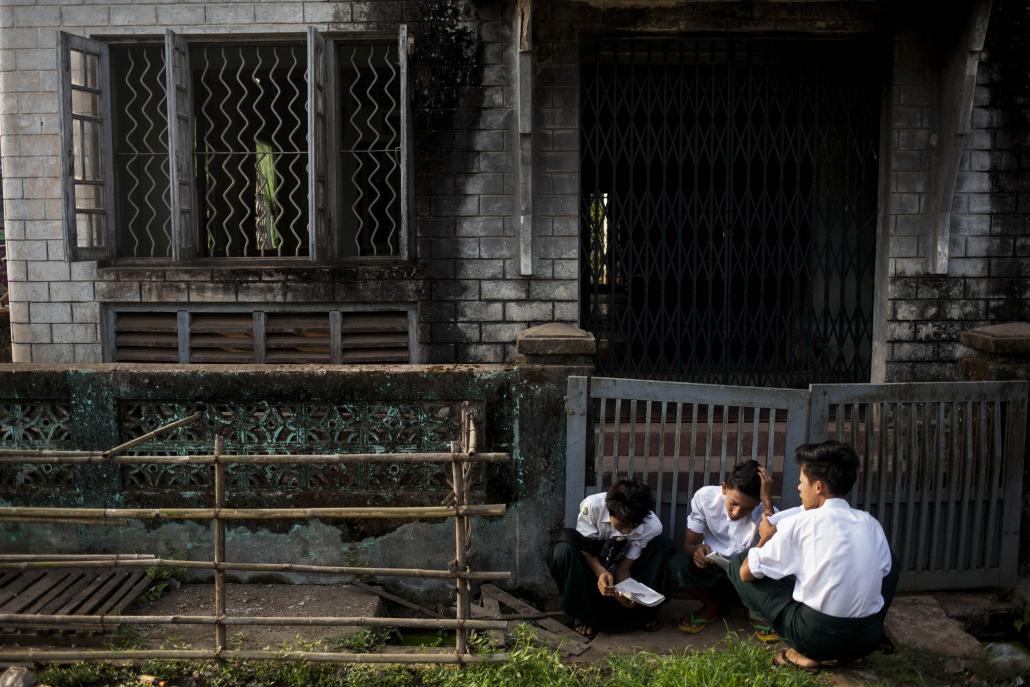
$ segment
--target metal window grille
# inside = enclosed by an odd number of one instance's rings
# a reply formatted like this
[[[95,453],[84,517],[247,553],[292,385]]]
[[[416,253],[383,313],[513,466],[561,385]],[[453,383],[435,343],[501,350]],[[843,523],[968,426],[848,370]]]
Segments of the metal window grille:
[[[254,46],[232,45],[193,47],[190,57],[194,80],[196,137],[195,164],[201,211],[203,254],[212,257],[275,257],[308,255],[310,249],[307,226],[308,195],[305,54],[303,44]]]
[[[865,381],[870,367],[877,188],[880,87],[876,60],[855,60],[856,52],[871,55],[871,47],[854,42],[699,39],[664,40],[617,39],[588,43],[583,52],[581,112],[582,322],[599,339],[598,368],[601,373],[744,385],[799,386],[818,381]]]
[[[136,258],[172,258],[171,207],[169,201],[168,135],[164,49],[160,46],[115,46],[111,48],[113,82],[119,85],[114,96],[114,125],[118,135],[115,141],[115,178],[119,215],[121,219],[120,255]]]
[[[94,259],[113,256],[183,260],[191,258],[345,258],[408,257],[410,188],[410,111],[407,57],[411,43],[403,25],[396,41],[329,42],[316,29],[309,29],[306,41],[281,40],[259,44],[205,43],[192,45],[168,29],[162,45],[130,44],[114,46],[61,33],[62,136],[65,161],[65,202],[71,259]],[[112,121],[117,126],[118,144],[112,144]],[[115,64],[107,58],[113,48]]]
[[[401,253],[401,131],[401,82],[397,45],[390,43],[355,44],[338,43],[336,60],[339,70],[339,130],[341,178],[341,229],[338,248],[342,256],[393,256]]]

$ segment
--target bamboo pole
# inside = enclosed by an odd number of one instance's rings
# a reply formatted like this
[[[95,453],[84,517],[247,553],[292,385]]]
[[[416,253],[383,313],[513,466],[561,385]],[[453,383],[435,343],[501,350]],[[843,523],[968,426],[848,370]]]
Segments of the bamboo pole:
[[[214,612],[217,619],[215,626],[214,638],[216,651],[220,652],[225,648],[226,631],[224,623],[220,620],[225,617],[225,571],[218,566],[225,562],[225,523],[221,516],[221,512],[224,507],[225,493],[224,483],[225,475],[225,465],[217,459],[224,451],[224,437],[216,434],[214,450],[216,460],[213,467],[214,473],[214,506],[215,512],[213,521],[214,533]]]
[[[62,464],[212,464],[217,460],[213,454],[178,455],[112,455],[104,452],[60,451],[43,451],[24,449],[0,449],[0,463],[35,464],[49,463]],[[452,453],[373,453],[368,454],[350,453],[334,454],[227,454],[220,457],[221,462],[229,464],[330,464],[356,463],[450,463],[454,458]],[[510,454],[494,452],[462,456],[463,461],[479,463],[496,463],[510,460]]]
[[[505,515],[506,509],[505,504],[492,504],[449,507],[380,507],[262,508],[251,509],[227,508],[221,510],[220,517],[229,520],[284,520],[307,519],[394,519],[449,518],[455,515],[493,517]],[[140,509],[62,508],[34,507],[0,507],[0,519],[17,518],[119,519],[209,520],[216,516],[213,508],[160,508]]]
[[[204,615],[104,615],[86,616],[61,614],[56,615],[0,613],[0,624],[10,626],[48,624],[59,625],[67,623],[79,625],[87,624],[112,627],[123,624],[186,625],[243,626],[300,626],[321,627],[344,626],[385,628],[400,627],[416,629],[432,630],[465,628],[475,630],[507,630],[507,622],[502,620],[480,619],[461,620],[356,616],[244,616]]]
[[[227,650],[219,653],[212,650],[106,650],[92,651],[79,649],[63,650],[48,650],[22,649],[18,650],[0,650],[0,663],[31,663],[76,662],[89,660],[142,662],[157,659],[179,660],[184,659],[213,660],[217,658],[256,660],[300,660],[312,662],[402,664],[438,664],[503,663],[510,661],[510,654],[472,654],[458,655],[451,653],[428,654],[360,654],[295,651],[241,650]]]
[[[151,561],[157,558],[152,554],[0,554],[0,562],[17,561],[88,561],[97,561],[146,560]]]
[[[456,515],[454,521],[455,543],[455,570],[460,571],[465,571],[467,567],[466,563],[465,538],[467,520],[457,514],[465,504],[464,479],[461,463],[456,456],[451,464],[452,470],[452,483]],[[468,619],[470,615],[468,592],[468,585],[464,579],[455,578],[456,596],[455,611],[458,622]],[[461,656],[468,653],[468,638],[467,631],[462,627],[455,632],[456,655]],[[461,428],[461,436],[463,441],[467,441],[468,408],[466,403],[462,405]]]
[[[106,567],[114,568],[165,567],[235,571],[289,572],[357,576],[388,576],[451,579],[458,577],[472,580],[493,581],[510,579],[511,572],[453,572],[449,570],[339,566],[328,566],[268,563],[245,563],[225,562],[217,565],[211,561],[201,561],[165,559],[67,560],[51,560],[42,555],[38,560],[20,561],[0,561],[0,570],[5,569],[25,570],[45,568],[79,568]]]
[[[30,517],[6,517],[0,518],[3,522],[12,523],[60,524],[81,526],[82,525],[89,525],[113,527],[120,526],[127,526],[130,521],[119,519],[94,519],[72,518]]]
[[[150,440],[164,433],[171,431],[180,427],[192,424],[201,419],[204,415],[200,412],[195,412],[191,416],[166,424],[151,431],[108,450],[102,454],[106,457],[113,457]]]

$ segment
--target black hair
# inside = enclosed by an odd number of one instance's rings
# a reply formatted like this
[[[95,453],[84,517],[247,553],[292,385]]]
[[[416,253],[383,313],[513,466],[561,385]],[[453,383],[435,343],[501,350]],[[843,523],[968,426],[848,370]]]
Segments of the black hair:
[[[857,453],[850,445],[835,441],[827,441],[820,443],[800,445],[796,451],[796,459],[803,471],[810,481],[821,481],[825,483],[832,496],[841,497],[848,494],[857,480],[860,462]]]
[[[760,498],[761,486],[761,477],[758,471],[759,467],[759,463],[754,460],[749,460],[738,463],[734,466],[731,472],[726,478],[724,483],[727,488],[737,490],[748,496],[757,500]]]
[[[655,502],[651,491],[647,485],[632,479],[622,479],[613,484],[606,494],[606,506],[610,514],[629,525],[635,527],[643,523],[655,506]]]

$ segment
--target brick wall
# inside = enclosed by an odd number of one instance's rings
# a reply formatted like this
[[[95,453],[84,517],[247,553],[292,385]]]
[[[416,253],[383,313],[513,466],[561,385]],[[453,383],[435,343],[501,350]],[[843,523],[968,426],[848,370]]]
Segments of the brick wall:
[[[513,220],[512,7],[506,0],[427,0],[359,2],[285,2],[60,5],[54,2],[0,5],[0,131],[10,267],[14,355],[18,361],[99,361],[99,322],[102,302],[158,302],[355,301],[388,297],[419,302],[419,338],[428,361],[499,361],[511,358],[515,333],[526,326],[551,320],[578,321],[578,43],[583,32],[743,31],[851,34],[910,21],[919,27],[933,3],[908,3],[909,19],[899,20],[892,2],[717,3],[606,10],[567,0],[536,3],[534,54],[535,208],[533,277],[518,275],[518,241]],[[306,23],[332,31],[393,30],[401,20],[410,23],[416,40],[416,267],[383,275],[298,268],[273,272],[199,269],[159,270],[101,269],[94,264],[63,261],[54,61],[57,28],[80,34],[142,33],[154,35],[167,26],[183,33],[298,31]],[[1011,96],[1015,71],[1004,68],[1016,50],[1003,50],[1019,33],[1011,15],[1027,10],[1016,0],[996,0],[988,41],[988,58],[981,66],[973,124],[954,199],[948,275],[927,276],[928,235],[916,216],[924,208],[929,156],[930,64],[916,33],[900,33],[896,44],[890,132],[889,265],[880,278],[889,303],[884,330],[888,380],[955,379],[958,331],[984,323],[1029,317],[1027,214],[1030,210],[1030,165],[1026,151],[1027,99]]]
[[[101,303],[324,302],[373,302],[393,298],[418,300],[423,360],[485,362],[508,360],[514,353],[514,333],[530,325],[554,320],[575,321],[575,196],[540,222],[540,256],[532,278],[518,276],[518,247],[512,222],[512,140],[511,7],[502,0],[379,0],[364,2],[317,2],[149,3],[72,5],[48,0],[7,5],[0,0],[0,141],[3,150],[15,361],[45,362],[100,361]],[[92,262],[66,263],[62,236],[55,59],[57,30],[83,35],[139,34],[158,35],[167,27],[183,34],[302,31],[306,24],[328,31],[395,31],[401,21],[409,23],[415,39],[416,211],[418,267],[384,272],[301,268],[278,270],[149,269],[101,268]],[[567,179],[562,192],[573,194],[574,180]],[[575,127],[575,114],[566,112],[566,125]],[[554,224],[552,214],[573,219]]]
[[[994,4],[984,59],[980,66],[967,148],[962,158],[952,209],[947,276],[926,275],[929,240],[917,214],[924,206],[928,179],[931,131],[928,125],[930,68],[918,34],[901,34],[896,46],[892,121],[891,226],[887,377],[889,381],[958,380],[957,359],[970,353],[957,342],[960,331],[987,324],[1030,318],[1030,225],[1030,159],[1027,155],[1027,123],[1030,119],[1029,76],[1008,62],[1020,53],[1008,44],[1021,40],[1020,26],[1026,26],[1029,13],[1024,3],[1002,0]]]

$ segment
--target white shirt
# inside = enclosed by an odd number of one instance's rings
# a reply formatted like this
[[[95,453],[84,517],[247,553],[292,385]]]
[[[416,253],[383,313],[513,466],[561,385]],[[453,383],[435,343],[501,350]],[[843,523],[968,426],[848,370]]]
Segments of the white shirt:
[[[815,610],[831,616],[843,618],[863,618],[877,613],[883,606],[881,591],[882,580],[891,570],[891,553],[881,525],[869,513],[851,508],[845,499],[834,498],[826,501],[821,507],[807,510],[780,521],[772,538],[761,548],[752,548],[748,554],[749,569],[756,578],[769,577],[777,580],[793,574],[796,579],[792,598]]]
[[[601,540],[610,538],[625,539],[629,542],[626,548],[626,558],[634,560],[638,559],[649,542],[662,533],[663,529],[661,522],[654,513],[650,512],[643,522],[629,533],[624,535],[613,528],[610,521],[610,515],[606,505],[607,493],[603,492],[586,497],[581,503],[575,529],[586,538]]]
[[[749,516],[736,521],[730,519],[726,509],[726,498],[720,486],[706,486],[697,490],[691,501],[691,511],[687,519],[687,526],[689,530],[703,536],[703,542],[715,551],[728,558],[735,556],[755,544],[758,538],[758,527],[764,508],[760,503]]]

